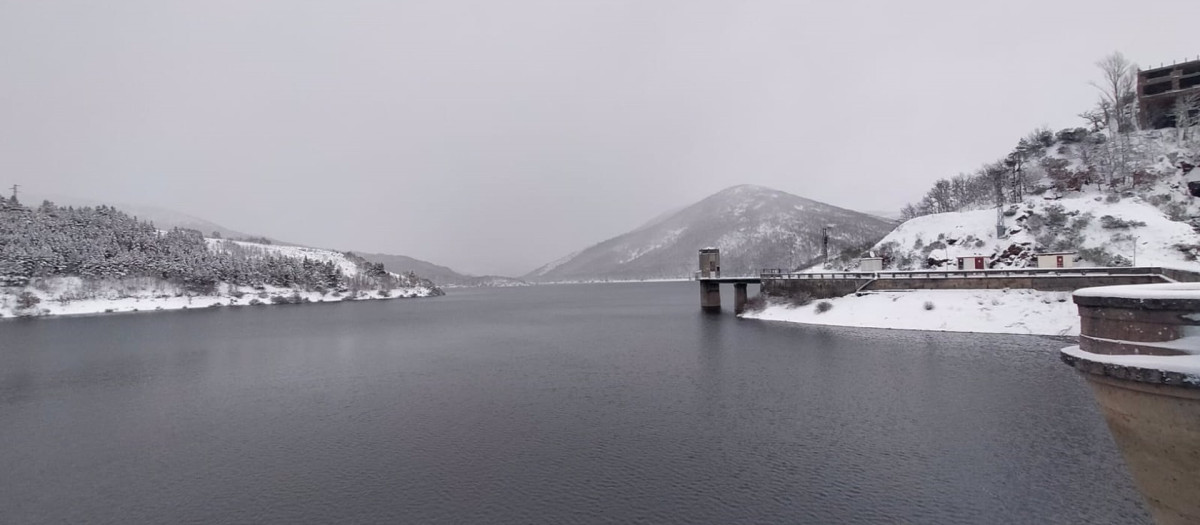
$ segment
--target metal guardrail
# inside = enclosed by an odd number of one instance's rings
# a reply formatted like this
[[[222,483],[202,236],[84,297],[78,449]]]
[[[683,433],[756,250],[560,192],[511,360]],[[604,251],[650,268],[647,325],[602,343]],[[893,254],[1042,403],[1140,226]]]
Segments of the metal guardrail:
[[[829,272],[811,273],[787,272],[780,270],[763,270],[760,274],[760,278],[765,279],[871,279],[876,278],[876,273],[872,272]]]
[[[702,276],[700,272],[694,272],[692,276],[690,276],[690,280],[695,281],[706,281],[710,280],[715,281],[720,281],[723,283],[728,283],[732,281],[744,281],[746,280],[761,281],[761,276],[756,274],[744,275],[721,275],[718,273],[711,273],[708,277]]]
[[[1117,267],[1111,268],[1089,267],[1077,268],[1040,268],[985,270],[929,270],[862,272],[826,272],[806,273],[787,271],[780,269],[763,269],[759,277],[764,280],[861,279],[917,279],[966,278],[1050,277],[1072,277],[1138,275],[1159,275],[1175,280],[1200,281],[1200,273],[1159,267]]]

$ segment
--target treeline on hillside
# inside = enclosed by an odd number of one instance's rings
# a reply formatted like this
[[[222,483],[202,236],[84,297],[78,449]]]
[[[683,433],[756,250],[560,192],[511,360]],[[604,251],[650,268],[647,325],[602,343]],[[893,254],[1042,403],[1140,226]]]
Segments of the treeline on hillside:
[[[918,203],[906,205],[901,211],[902,219],[906,220],[919,216],[993,206],[1019,201],[1029,194],[1043,192],[1050,188],[1039,183],[1049,178],[1060,189],[1079,189],[1083,184],[1101,181],[1096,173],[1113,170],[1097,170],[1097,166],[1111,166],[1107,137],[1099,132],[1090,132],[1085,128],[1063,129],[1056,133],[1046,129],[1039,129],[1020,139],[1016,147],[1004,158],[984,166],[972,173],[938,180]],[[1070,159],[1078,156],[1092,161],[1084,166]]]
[[[108,206],[74,208],[57,206],[47,201],[36,208],[28,208],[11,199],[0,198],[0,286],[23,286],[38,277],[74,276],[91,279],[146,277],[159,278],[181,285],[190,292],[202,294],[214,292],[219,283],[256,287],[269,286],[315,290],[387,289],[428,284],[414,275],[397,276],[386,271],[381,264],[373,264],[350,255],[361,269],[358,275],[348,276],[333,262],[237,252],[233,250],[210,250],[200,231],[178,228],[165,232],[158,231],[153,225]]]
[[[1200,96],[1179,97],[1164,115],[1144,115],[1149,122],[1169,121],[1174,128],[1167,137],[1160,133],[1152,138],[1140,133],[1136,88],[1137,68],[1118,52],[1096,63],[1102,73],[1102,81],[1092,84],[1102,92],[1094,108],[1079,115],[1089,126],[1064,129],[1057,132],[1044,128],[1028,133],[1006,156],[971,173],[937,181],[918,203],[906,205],[901,211],[903,221],[925,215],[991,207],[1020,201],[1029,194],[1039,194],[1050,190],[1077,191],[1090,185],[1115,192],[1150,183],[1162,174],[1149,168],[1163,152],[1161,146],[1165,139],[1194,160],[1200,152],[1195,135],[1200,123]],[[1179,167],[1189,171],[1192,165],[1181,161]]]

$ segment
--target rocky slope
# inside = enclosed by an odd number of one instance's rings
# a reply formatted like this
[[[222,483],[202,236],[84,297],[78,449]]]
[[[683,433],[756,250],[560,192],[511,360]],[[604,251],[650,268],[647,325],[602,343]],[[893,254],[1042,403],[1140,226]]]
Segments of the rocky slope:
[[[919,216],[902,224],[870,250],[884,259],[885,269],[953,269],[959,256],[986,256],[988,268],[1035,267],[1034,254],[1041,252],[1078,252],[1078,266],[1160,266],[1200,271],[1200,200],[1189,191],[1200,171],[1193,168],[1200,159],[1200,140],[1180,142],[1171,130],[1154,130],[1134,133],[1128,138],[1136,147],[1129,156],[1134,176],[1106,182],[1095,173],[1100,171],[1095,158],[1080,154],[1080,143],[1049,142],[1044,157],[1070,167],[1061,174],[1038,172],[1039,177],[1028,182],[1031,192],[1018,201],[1005,203],[999,209],[1004,232],[997,234],[997,207],[986,203],[956,211]],[[855,269],[859,261],[852,259],[831,264],[836,269]]]

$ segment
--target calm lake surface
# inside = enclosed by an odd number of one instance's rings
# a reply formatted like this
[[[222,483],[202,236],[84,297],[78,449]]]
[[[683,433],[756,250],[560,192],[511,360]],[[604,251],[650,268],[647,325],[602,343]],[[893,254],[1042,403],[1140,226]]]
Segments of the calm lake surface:
[[[1148,516],[1082,379],[1057,359],[1062,342],[1046,338],[850,329],[768,323],[700,313],[695,283],[554,286],[458,291],[432,299],[266,307],[0,322],[0,523],[332,523],[1149,523]]]

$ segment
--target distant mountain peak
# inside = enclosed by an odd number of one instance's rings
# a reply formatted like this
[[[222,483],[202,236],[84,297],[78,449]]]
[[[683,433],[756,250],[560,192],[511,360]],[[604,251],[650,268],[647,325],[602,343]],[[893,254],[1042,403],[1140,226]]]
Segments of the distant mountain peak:
[[[710,246],[721,249],[723,273],[753,273],[764,267],[795,268],[821,255],[821,227],[831,226],[830,253],[835,254],[848,247],[868,247],[892,229],[892,224],[877,217],[815,201],[760,185],[744,184],[727,188],[675,212],[661,215],[638,228],[544,266],[527,275],[527,279],[542,281],[574,281],[689,277],[695,269],[697,249]]]
[[[786,192],[765,186],[750,184],[742,184],[726,188],[708,197],[710,199],[768,199],[779,198],[785,196],[797,197]]]
[[[742,193],[783,193],[779,190],[761,185],[749,184],[740,184],[738,185],[731,186],[717,193],[717,195],[731,193],[735,194]]]

